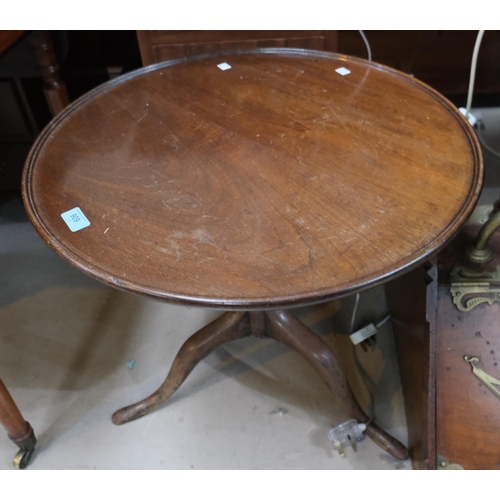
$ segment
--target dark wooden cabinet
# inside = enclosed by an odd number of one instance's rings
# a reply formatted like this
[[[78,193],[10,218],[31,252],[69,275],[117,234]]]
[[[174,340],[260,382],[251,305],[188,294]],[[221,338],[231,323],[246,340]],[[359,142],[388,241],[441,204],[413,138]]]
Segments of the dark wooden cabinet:
[[[420,268],[386,285],[389,306],[392,314],[403,388],[409,435],[409,447],[413,465],[417,469],[447,468],[451,463],[454,468],[496,470],[500,469],[500,398],[473,373],[471,363],[464,358],[477,358],[477,367],[494,379],[500,379],[500,361],[497,357],[500,347],[498,328],[500,305],[497,301],[490,304],[479,302],[482,296],[495,300],[495,293],[486,294],[472,287],[461,303],[473,298],[479,304],[467,310],[459,310],[454,302],[450,287],[452,270],[461,267],[469,270],[461,275],[469,277],[470,286],[480,278],[469,273],[473,271],[485,277],[500,266],[500,232],[495,233],[490,241],[494,256],[493,260],[484,264],[473,264],[467,260],[464,250],[467,243],[472,242],[479,229],[478,225],[466,227],[437,257],[427,268]],[[491,286],[494,290],[499,287],[493,281]]]
[[[477,34],[477,30],[370,30],[365,32],[372,48],[373,60],[413,75],[447,96],[463,99],[467,92],[472,54]],[[137,31],[143,65],[199,54],[223,50],[262,47],[292,47],[331,51],[366,58],[368,53],[358,30],[321,31],[317,30],[280,30],[270,31],[222,30],[202,31],[198,30],[170,31]],[[485,32],[478,61],[475,91],[479,96],[488,95],[489,101],[497,99],[500,92],[500,60],[497,56],[500,50],[500,31]]]
[[[372,48],[373,60],[412,75],[454,100],[457,98],[464,103],[468,87],[472,54],[478,31],[474,30],[370,30],[365,32]],[[500,90],[500,30],[487,30],[484,35],[479,53],[475,86],[475,102],[482,98],[488,98],[488,103],[497,103]],[[366,57],[366,48],[357,30],[348,31],[342,30],[338,32],[338,42],[337,49],[339,53]]]
[[[236,49],[246,49],[262,47],[285,47],[324,50],[335,52],[337,44],[337,31],[305,30],[206,30],[158,31],[150,30],[137,32],[143,65],[147,65],[173,59],[205,53]]]
[[[19,190],[21,169],[26,157],[33,142],[39,132],[39,128],[34,118],[26,95],[25,88],[21,79],[14,77],[10,78],[0,78],[0,191],[14,191]]]
[[[50,118],[50,113],[43,92],[43,85],[30,44],[36,38],[37,32],[16,31],[0,31],[0,182],[0,192],[19,192],[22,167],[29,151],[36,137]]]

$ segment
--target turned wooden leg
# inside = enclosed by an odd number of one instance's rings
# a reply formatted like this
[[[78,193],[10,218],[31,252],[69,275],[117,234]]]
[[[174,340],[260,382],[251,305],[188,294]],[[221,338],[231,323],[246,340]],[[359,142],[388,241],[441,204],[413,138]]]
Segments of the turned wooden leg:
[[[348,416],[355,419],[359,422],[367,423],[366,433],[375,443],[395,457],[401,460],[408,458],[408,451],[405,446],[380,428],[374,422],[369,422],[369,418],[360,407],[353,394],[335,356],[324,341],[290,313],[282,310],[267,312],[266,314],[268,321],[268,336],[290,347],[303,356],[319,374]]]
[[[251,331],[245,317],[246,313],[242,312],[228,312],[223,315],[191,336],[182,346],[174,361],[166,379],[158,390],[144,400],[121,409],[115,412],[112,417],[113,424],[119,425],[138,418],[150,412],[172,395],[180,386],[197,364],[218,347],[228,342],[250,335]]]
[[[43,87],[48,105],[53,116],[57,115],[61,111],[67,106],[70,102],[65,83],[61,79],[59,75],[59,64],[56,57],[51,36],[49,31],[39,31],[30,45],[35,54],[37,65],[43,79]]]
[[[24,468],[28,465],[35,448],[36,440],[33,430],[28,422],[25,421],[18,408],[7,389],[0,379],[0,423],[7,431],[9,439],[15,443],[21,449],[14,459],[14,465],[19,468]]]

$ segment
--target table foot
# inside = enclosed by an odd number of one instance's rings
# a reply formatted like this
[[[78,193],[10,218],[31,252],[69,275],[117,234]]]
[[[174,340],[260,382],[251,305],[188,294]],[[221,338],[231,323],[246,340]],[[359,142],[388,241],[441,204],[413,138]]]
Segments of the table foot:
[[[246,312],[227,312],[194,334],[184,343],[176,357],[165,380],[158,390],[143,400],[116,411],[112,417],[113,424],[119,425],[141,417],[153,410],[171,396],[180,386],[198,363],[218,347],[226,343],[250,335],[250,330],[246,321]]]
[[[334,354],[323,340],[289,312],[280,310],[266,313],[268,320],[268,335],[275,340],[287,345],[304,357],[318,373],[328,387],[340,406],[348,416],[364,423],[369,422],[369,418],[360,407],[353,394]],[[371,421],[367,426],[366,433],[375,443],[399,460],[408,459],[409,453],[406,447]]]
[[[180,386],[197,364],[218,347],[228,342],[252,335],[260,338],[269,337],[290,347],[303,356],[319,374],[337,400],[348,417],[367,424],[366,434],[379,446],[401,461],[409,457],[408,451],[404,445],[373,423],[360,407],[353,394],[335,356],[324,341],[290,313],[284,310],[265,312],[228,312],[197,332],[184,343],[174,361],[167,377],[158,390],[144,400],[116,411],[112,417],[113,424],[119,425],[141,417],[152,411],[172,395]]]
[[[378,425],[371,421],[367,426],[365,433],[381,448],[399,460],[405,460],[409,458],[409,450],[402,443],[382,429]]]
[[[31,433],[30,437],[25,441],[21,443],[16,442],[20,449],[18,453],[14,456],[13,463],[14,467],[18,469],[25,469],[29,464],[34,453],[37,442],[34,432],[29,423],[27,421],[27,424]]]
[[[7,389],[0,379],[0,423],[7,431],[9,439],[21,449],[14,459],[14,466],[20,469],[24,469],[29,463],[35,450],[36,440],[32,427],[23,417]]]

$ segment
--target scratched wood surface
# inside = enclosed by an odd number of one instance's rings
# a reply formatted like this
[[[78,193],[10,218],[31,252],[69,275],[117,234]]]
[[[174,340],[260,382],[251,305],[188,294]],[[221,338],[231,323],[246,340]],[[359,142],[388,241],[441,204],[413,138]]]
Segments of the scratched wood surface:
[[[409,76],[378,64],[334,54],[292,49],[258,49],[199,57],[147,67],[107,83],[74,102],[46,128],[33,148],[24,170],[23,193],[28,213],[39,234],[56,252],[83,271],[113,286],[177,302],[229,309],[270,308],[331,299],[374,285],[410,268],[443,246],[460,228],[476,203],[482,181],[482,157],[472,129],[458,111],[438,93]],[[72,234],[59,214],[79,206],[92,225]],[[351,73],[343,77],[334,70],[346,67]],[[232,66],[224,72],[216,66],[224,61]]]

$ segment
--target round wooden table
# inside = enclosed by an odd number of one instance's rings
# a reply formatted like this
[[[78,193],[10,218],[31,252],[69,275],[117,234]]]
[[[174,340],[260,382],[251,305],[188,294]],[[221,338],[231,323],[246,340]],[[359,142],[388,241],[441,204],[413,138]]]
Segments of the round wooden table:
[[[113,422],[119,425],[150,412],[178,388],[198,362],[223,343],[249,335],[274,338],[298,351],[316,368],[349,417],[368,423],[367,434],[386,450],[402,460],[408,455],[405,447],[370,421],[357,403],[335,357],[323,341],[284,308],[330,300],[380,284],[426,260],[456,234],[473,209],[481,189],[483,171],[480,147],[470,126],[456,108],[434,90],[401,72],[367,61],[324,52],[284,49],[259,49],[197,56],[146,67],[100,86],[79,99],[52,121],[35,143],[26,164],[22,191],[28,213],[38,233],[59,255],[84,272],[113,287],[176,303],[229,310],[190,338],[181,349],[163,385],[147,399],[115,412]]]

